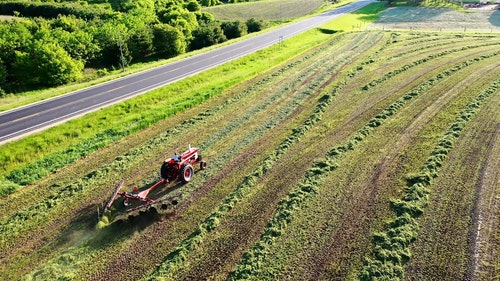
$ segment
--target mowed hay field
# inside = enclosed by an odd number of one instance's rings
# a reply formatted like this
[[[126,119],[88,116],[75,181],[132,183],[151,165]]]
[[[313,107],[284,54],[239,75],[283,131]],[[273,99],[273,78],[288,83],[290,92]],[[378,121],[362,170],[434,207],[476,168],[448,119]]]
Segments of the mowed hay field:
[[[462,10],[458,10],[450,8],[426,7],[413,7],[409,6],[395,7],[390,7],[379,17],[375,23],[369,25],[367,29],[390,30],[414,30],[437,31],[477,32],[500,32],[500,4],[491,4],[469,9]]]
[[[364,31],[334,34],[329,41],[196,106],[98,151],[0,199],[0,276],[6,280],[327,280],[371,279],[382,274],[406,280],[493,280],[498,277],[500,148],[500,35],[411,32]],[[110,222],[105,228],[97,229],[97,210],[111,195],[116,185],[123,179],[130,191],[134,185],[144,189],[158,180],[160,164],[175,151],[183,151],[189,144],[199,148],[208,168],[202,171],[196,169],[193,181],[187,184],[171,183],[152,195],[158,197],[183,194],[176,208],[155,212],[145,212]]]

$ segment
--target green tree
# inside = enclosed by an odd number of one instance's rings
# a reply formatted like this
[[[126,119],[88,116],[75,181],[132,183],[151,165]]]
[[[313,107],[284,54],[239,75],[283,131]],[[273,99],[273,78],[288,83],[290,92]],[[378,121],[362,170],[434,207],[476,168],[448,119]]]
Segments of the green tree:
[[[225,36],[229,39],[237,38],[243,36],[247,34],[247,25],[239,21],[233,21],[231,22],[225,22],[221,23],[221,27],[223,31]]]
[[[60,28],[66,31],[71,32],[82,29],[85,25],[85,21],[81,19],[76,18],[74,15],[67,16],[59,15],[58,17],[51,22],[51,27],[55,29],[56,28]]]
[[[190,44],[190,49],[193,50],[199,49],[217,44],[223,42],[227,40],[221,28],[217,23],[214,22],[201,26],[193,32],[193,38]]]
[[[129,48],[132,59],[137,61],[142,59],[146,57],[152,53],[154,48],[153,43],[153,30],[149,26],[145,26],[140,28],[134,29],[128,40],[127,44]]]
[[[185,53],[187,44],[184,36],[182,32],[171,26],[167,24],[157,24],[153,26],[153,34],[154,36],[153,41],[154,49],[159,57],[173,57],[183,53]]]
[[[193,0],[190,1],[183,6],[190,12],[196,12],[201,11],[201,6],[197,1]]]
[[[176,6],[172,6],[158,11],[158,18],[161,22],[169,25],[176,28],[182,32],[188,41],[191,37],[192,31],[198,27],[198,22],[195,14],[190,12],[182,6],[178,5]]]
[[[199,24],[199,25],[204,24],[206,24],[215,21],[215,16],[214,18],[213,14],[205,12],[199,12],[195,13],[197,20]]]
[[[34,29],[34,23],[30,20],[14,20],[10,21],[0,21],[0,60],[1,64],[0,75],[0,88],[2,88],[2,92],[10,92],[15,88],[11,87],[16,83],[15,78],[12,73],[12,66],[15,60],[16,51],[27,51],[29,45],[33,37],[31,30]]]
[[[262,20],[258,20],[254,18],[252,18],[246,21],[246,22],[248,33],[258,32],[266,28],[267,26],[267,24]]]
[[[85,62],[84,63],[93,59],[97,56],[100,50],[99,46],[95,43],[93,38],[91,34],[85,31],[81,30],[74,30],[73,32],[69,32],[60,28],[57,28],[51,31],[51,35],[66,51],[72,58],[80,61]]]
[[[30,20],[22,21],[0,21],[0,59],[2,59],[8,69],[13,61],[15,57],[15,51],[24,51],[32,40],[33,36],[30,30],[34,28],[34,24]]]
[[[153,23],[157,22],[157,18],[155,13],[150,11],[146,11],[141,9],[137,9],[130,14],[125,15],[122,21],[128,29],[128,38],[126,42],[131,56],[133,60],[138,61],[149,55],[153,52],[153,32],[152,27]]]
[[[13,65],[13,72],[18,81],[24,85],[41,86],[55,86],[65,84],[69,82],[77,80],[82,75],[83,63],[72,59],[68,53],[60,46],[52,42],[45,42],[41,40],[35,40],[30,46],[28,52],[17,51]]]
[[[126,43],[129,39],[129,32],[125,25],[115,20],[111,21],[99,22],[90,29],[98,45],[101,50],[98,56],[94,59],[93,64],[97,66],[121,66],[122,63],[128,65],[132,58],[129,51],[128,46]],[[123,62],[122,59],[122,53],[123,55]]]
[[[132,10],[137,9],[141,9],[154,10],[155,2],[154,0],[108,0],[108,1],[111,5],[113,9],[113,10],[126,13],[131,11]]]

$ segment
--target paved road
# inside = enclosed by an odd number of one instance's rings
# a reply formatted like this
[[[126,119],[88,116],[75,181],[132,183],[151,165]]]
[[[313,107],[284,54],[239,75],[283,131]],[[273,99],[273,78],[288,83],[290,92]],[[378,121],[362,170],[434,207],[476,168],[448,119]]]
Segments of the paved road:
[[[338,17],[362,7],[375,0],[362,0],[357,2],[332,10],[300,22],[288,25],[261,35],[182,60],[146,71],[115,80],[58,97],[12,110],[0,113],[0,145],[8,141],[20,138],[28,134],[45,129],[73,118],[146,92],[233,60],[278,43],[283,40],[315,27],[320,26]]]

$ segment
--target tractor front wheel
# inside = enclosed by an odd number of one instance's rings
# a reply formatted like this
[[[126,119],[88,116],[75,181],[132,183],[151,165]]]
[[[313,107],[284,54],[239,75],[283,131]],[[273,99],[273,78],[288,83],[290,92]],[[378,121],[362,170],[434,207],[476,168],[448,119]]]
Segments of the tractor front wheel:
[[[194,173],[193,168],[190,164],[186,164],[182,166],[179,176],[179,178],[182,182],[186,183],[192,180],[193,175]]]

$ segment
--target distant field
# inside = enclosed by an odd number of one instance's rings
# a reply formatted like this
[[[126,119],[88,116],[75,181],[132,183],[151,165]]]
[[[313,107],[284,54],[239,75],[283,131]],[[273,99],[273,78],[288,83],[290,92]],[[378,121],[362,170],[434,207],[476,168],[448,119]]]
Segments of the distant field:
[[[10,20],[15,18],[16,17],[10,16],[0,15],[0,20]]]
[[[418,30],[439,31],[454,31],[477,32],[500,32],[500,10],[492,10],[460,11],[448,8],[434,8],[412,7],[406,6],[404,7],[398,7],[388,8],[385,12],[381,14],[376,23],[369,25],[367,29],[389,30],[392,29]]]
[[[214,14],[215,17],[220,20],[245,20],[251,18],[261,19],[270,21],[275,20],[281,20],[300,17],[310,14],[320,8],[325,1],[321,0],[273,0],[269,1],[263,1],[243,3],[223,5],[202,9],[205,11]]]

